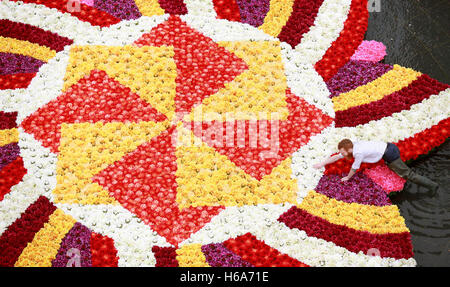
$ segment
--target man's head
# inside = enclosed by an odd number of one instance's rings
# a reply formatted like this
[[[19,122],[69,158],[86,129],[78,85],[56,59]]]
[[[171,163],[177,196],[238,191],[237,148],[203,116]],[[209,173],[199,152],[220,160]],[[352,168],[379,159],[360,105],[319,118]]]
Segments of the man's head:
[[[352,158],[353,156],[353,144],[351,140],[349,139],[345,139],[340,142],[339,141],[338,148],[339,152],[345,157],[348,158]]]

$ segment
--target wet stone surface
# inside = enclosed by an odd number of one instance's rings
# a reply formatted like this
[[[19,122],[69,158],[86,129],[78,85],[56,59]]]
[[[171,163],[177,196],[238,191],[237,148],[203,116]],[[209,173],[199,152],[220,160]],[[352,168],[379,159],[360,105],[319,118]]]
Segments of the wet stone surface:
[[[450,1],[446,0],[381,0],[381,11],[370,13],[369,26],[366,36],[366,40],[375,40],[383,42],[387,47],[387,55],[384,61],[387,64],[397,64],[423,72],[444,83],[450,83],[449,71],[450,63],[450,16]],[[415,256],[418,266],[450,266],[450,141],[448,141],[428,155],[410,164],[413,170],[439,183],[441,187],[438,195],[431,197],[427,195],[427,189],[408,182],[402,192],[392,197],[393,203],[397,205],[411,232]]]
[[[383,42],[387,47],[387,55],[385,59],[385,63],[402,65],[423,72],[440,81],[446,83],[450,83],[450,76],[448,70],[450,63],[450,57],[448,56],[450,49],[450,1],[446,0],[379,0],[381,3],[381,11],[370,13],[369,22],[369,26],[366,36],[366,40],[375,40]]]

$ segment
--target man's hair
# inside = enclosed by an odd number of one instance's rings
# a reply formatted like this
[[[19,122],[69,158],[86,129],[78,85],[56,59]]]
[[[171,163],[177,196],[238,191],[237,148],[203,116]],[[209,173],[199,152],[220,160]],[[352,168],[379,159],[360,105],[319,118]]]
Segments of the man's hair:
[[[347,150],[351,148],[353,148],[353,144],[351,140],[349,139],[343,139],[343,140],[339,142],[338,146],[338,150],[342,149],[343,147],[346,151]]]

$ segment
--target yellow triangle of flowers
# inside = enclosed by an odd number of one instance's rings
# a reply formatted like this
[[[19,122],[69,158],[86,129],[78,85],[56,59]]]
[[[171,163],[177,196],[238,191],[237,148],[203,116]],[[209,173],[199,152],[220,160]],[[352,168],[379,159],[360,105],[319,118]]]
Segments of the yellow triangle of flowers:
[[[161,123],[148,122],[134,123],[110,123],[104,124],[100,122],[93,124],[89,123],[71,124],[63,124],[61,129],[60,152],[58,156],[57,173],[57,186],[53,192],[55,196],[55,201],[63,203],[94,204],[117,204],[114,198],[110,197],[107,191],[97,184],[92,182],[92,177],[100,172],[108,166],[119,160],[126,154],[134,150],[140,145],[150,140],[159,134],[168,127],[168,121]]]
[[[223,120],[226,114],[232,116],[226,120],[246,120],[255,119],[259,120],[272,118],[271,113],[275,113],[277,118],[281,120],[286,119],[289,113],[287,108],[286,97],[287,84],[282,60],[280,43],[272,41],[239,41],[235,42],[220,42],[218,44],[245,61],[248,67],[247,70],[238,76],[215,94],[205,99],[202,105],[197,106],[193,111],[185,120],[190,121]],[[196,115],[203,115],[200,118]]]
[[[225,156],[220,154],[214,149],[203,143],[196,145],[189,145],[195,136],[191,131],[179,126],[178,131],[179,143],[176,148],[177,164],[177,201],[180,209],[201,206],[235,206],[265,204],[277,204],[286,202],[295,203],[297,194],[297,181],[291,178],[291,158],[286,159],[268,175],[259,181],[248,174],[238,167]]]
[[[109,77],[113,78],[125,86],[129,87],[131,91],[137,94],[162,113],[171,119],[175,112],[175,103],[176,85],[175,81],[177,74],[176,65],[173,58],[174,54],[173,47],[166,46],[160,47],[146,46],[142,47],[132,46],[74,46],[70,51],[70,56],[64,81],[63,92],[93,70],[97,69],[105,71]]]

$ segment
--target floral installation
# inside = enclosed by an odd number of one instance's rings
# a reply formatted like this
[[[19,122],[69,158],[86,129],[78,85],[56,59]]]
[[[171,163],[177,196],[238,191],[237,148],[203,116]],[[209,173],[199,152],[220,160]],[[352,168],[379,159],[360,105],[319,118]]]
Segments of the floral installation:
[[[342,183],[339,176],[349,172],[352,161],[343,159],[321,170],[312,169],[313,162],[337,152],[336,143],[344,137],[364,140],[375,139],[396,143],[400,148],[403,160],[412,160],[442,144],[449,137],[450,87],[412,69],[379,63],[387,53],[383,43],[363,40],[368,21],[367,0],[164,0],[52,1],[42,0],[0,1],[0,157],[0,266],[159,266],[261,267],[267,266],[415,266],[411,236],[397,207],[390,202],[388,194],[403,189],[404,180],[391,173],[383,162],[362,165],[352,181]]]

